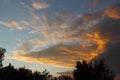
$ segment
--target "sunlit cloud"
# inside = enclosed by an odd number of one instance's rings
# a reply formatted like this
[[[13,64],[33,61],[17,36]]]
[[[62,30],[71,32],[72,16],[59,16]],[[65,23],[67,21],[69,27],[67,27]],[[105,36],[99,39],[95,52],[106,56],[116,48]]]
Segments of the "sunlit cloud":
[[[118,57],[120,57],[119,52],[120,54],[120,49],[119,51],[120,45],[120,41],[119,43],[120,38],[119,33],[120,35],[120,26],[119,22],[120,24],[120,19],[108,18],[106,19],[102,22],[97,25],[96,24],[96,29],[94,30],[99,31],[100,35],[105,39],[109,39],[108,40],[106,44],[107,45],[105,45],[103,50],[105,50],[96,58],[104,58],[108,64],[110,64],[112,68],[115,73],[115,74],[119,75],[120,73],[120,68],[119,70],[120,64],[118,63],[119,59]]]
[[[119,37],[120,31],[120,26],[119,28],[120,23],[119,16],[119,12],[118,8],[115,6],[108,8],[101,12],[100,12],[81,14],[75,15],[77,16],[71,15],[74,13],[66,12],[58,12],[51,14],[39,14],[36,12],[31,12],[31,16],[32,18],[30,22],[29,23],[25,22],[23,22],[23,24],[30,25],[29,28],[28,34],[31,35],[39,35],[36,37],[26,39],[24,42],[19,43],[18,48],[13,51],[14,55],[13,58],[17,60],[27,61],[31,62],[42,63],[67,67],[75,67],[74,63],[79,60],[85,60],[89,62],[90,61],[95,58],[99,58],[97,57],[103,58],[105,57],[108,61],[111,64],[120,65],[116,62],[120,60],[117,60],[110,57],[106,58],[110,55],[115,56],[116,54],[118,58],[120,56],[117,52],[113,54],[112,51],[115,51],[113,47],[112,48],[113,45],[119,48],[120,36]],[[116,68],[115,71],[119,71],[118,68],[113,66],[113,68]],[[11,24],[18,25],[18,24],[14,22],[10,22],[13,23]],[[38,8],[40,9],[35,8],[38,10],[42,9],[42,7]],[[8,25],[5,26],[11,27],[10,24]],[[115,50],[119,52],[118,48]]]
[[[90,28],[85,28],[81,26],[80,25],[84,24],[84,20],[78,27],[76,25],[77,30],[75,29],[74,31],[74,25],[72,22],[70,26],[69,24],[63,22],[56,26],[53,26],[57,23],[47,26],[40,26],[36,27],[39,28],[34,30],[38,31],[36,30],[42,30],[37,32],[40,34],[42,34],[43,38],[42,39],[40,38],[29,39],[27,43],[29,45],[24,44],[20,47],[19,48],[19,49],[14,51],[14,58],[16,59],[25,61],[25,58],[30,59],[29,61],[35,60],[35,61],[39,63],[40,62],[45,63],[49,58],[48,64],[50,64],[62,66],[73,67],[75,62],[78,60],[81,60],[86,59],[88,61],[92,59],[93,57],[91,53],[93,52],[93,50],[97,49],[97,45],[95,41],[95,43],[91,43],[91,41],[94,42],[94,40],[88,40],[89,37],[86,35],[87,31]],[[63,58],[61,61],[61,57]],[[84,32],[82,31],[83,29],[84,31]],[[87,22],[89,22],[88,20]],[[67,61],[67,65],[66,63]]]
[[[32,4],[33,8],[37,9],[38,10],[43,9],[49,7],[49,4],[46,2],[33,2]]]
[[[0,21],[0,25],[4,25],[2,26],[9,28],[11,30],[20,30],[20,31],[24,29],[26,25],[27,26],[30,24],[28,22],[23,20],[19,22],[18,22],[14,20],[13,20],[8,22],[2,21]]]
[[[110,17],[111,18],[116,19],[120,19],[120,5],[119,4],[113,7],[107,8],[104,12],[103,16],[106,15]]]
[[[97,49],[97,45],[99,44],[93,40],[87,40],[91,37],[89,37],[85,34],[89,33],[90,26],[92,26],[98,23],[95,23],[96,19],[97,20],[94,16],[90,14],[86,14],[81,17],[76,16],[76,17],[73,18],[73,16],[66,16],[66,14],[71,14],[69,13],[64,14],[60,13],[55,13],[53,18],[51,20],[51,15],[43,15],[42,17],[37,14],[33,12],[32,15],[33,18],[32,23],[33,27],[31,27],[31,31],[28,33],[33,34],[37,34],[41,36],[43,38],[38,38],[28,39],[26,43],[25,41],[26,44],[23,43],[22,45],[22,42],[20,47],[19,45],[19,49],[14,50],[14,58],[17,59],[21,60],[26,61],[25,58],[30,59],[29,61],[35,60],[35,61],[39,63],[40,62],[44,63],[45,61],[49,59],[48,63],[51,64],[55,65],[64,66],[73,67],[75,62],[78,60],[82,60],[84,59],[88,61],[89,61],[93,58],[92,54],[93,50]],[[73,19],[73,21],[71,23],[67,23],[66,20],[71,20],[72,17]],[[63,58],[61,61],[61,57]],[[93,23],[90,25],[88,24]],[[93,36],[92,38],[94,38]],[[50,60],[51,62],[49,62]],[[67,65],[66,63],[67,61]]]
[[[99,55],[103,52],[105,51],[106,44],[108,43],[109,39],[103,38],[101,37],[103,36],[99,36],[101,35],[97,32],[91,34],[87,34],[87,36],[91,38],[93,41],[94,42],[96,42],[94,43],[98,45],[97,49],[92,52],[91,51],[92,58],[91,56],[92,59]]]
[[[9,23],[1,21],[0,20],[0,24],[10,28],[11,27],[13,26],[11,22],[7,22]]]
[[[45,63],[49,64],[62,66],[67,67],[74,67],[74,62],[78,60],[81,60],[86,58],[88,61],[90,58],[91,54],[88,53],[83,50],[86,50],[90,48],[92,49],[89,51],[93,51],[95,47],[90,46],[85,48],[81,48],[83,47],[80,45],[68,46],[70,45],[60,45],[62,44],[58,45],[48,48],[44,50],[38,51],[31,51],[27,49],[17,50],[14,51],[14,58],[18,60],[21,60],[26,61],[26,60],[26,59],[30,59],[31,60],[27,60],[28,61],[34,61],[38,63]],[[62,60],[61,58],[62,56]]]

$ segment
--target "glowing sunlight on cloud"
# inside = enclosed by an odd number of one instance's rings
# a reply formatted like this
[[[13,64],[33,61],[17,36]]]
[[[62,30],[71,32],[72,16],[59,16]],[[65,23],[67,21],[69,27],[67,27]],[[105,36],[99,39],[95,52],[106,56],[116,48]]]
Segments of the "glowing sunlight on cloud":
[[[14,57],[15,59],[24,60],[25,62],[25,58],[28,58],[32,60],[32,58],[36,59],[36,62],[42,62],[42,63],[46,62],[45,59],[49,59],[48,63],[50,61],[52,62],[48,64],[50,64],[64,66],[73,67],[75,62],[78,60],[82,60],[84,59],[88,61],[89,61],[94,57],[91,57],[92,53],[96,48],[97,50],[97,45],[99,45],[99,43],[97,43],[97,41],[91,40],[90,42],[90,36],[86,36],[86,35],[89,31],[88,32],[89,27],[85,27],[89,25],[89,21],[92,21],[93,23],[94,24],[90,26],[92,26],[98,23],[93,22],[96,20],[93,15],[86,14],[79,18],[80,17],[75,17],[74,21],[69,24],[66,22],[65,24],[65,20],[68,19],[68,20],[71,19],[70,17],[66,18],[66,16],[61,16],[60,12],[58,16],[58,14],[53,14],[57,16],[55,16],[55,20],[51,20],[50,16],[45,17],[45,19],[40,18],[38,14],[32,13],[33,19],[34,22],[32,22],[33,28],[32,26],[31,32],[28,32],[32,34],[37,34],[41,35],[42,38],[36,38],[28,39],[26,43],[29,45],[25,45],[19,46],[19,48],[18,50],[14,50]],[[39,23],[42,21],[44,23]],[[61,61],[61,57],[63,58]],[[91,38],[92,40],[93,38],[93,37]],[[98,49],[100,52],[99,48]],[[84,28],[83,26],[84,24]],[[96,38],[96,36],[94,37]],[[81,24],[78,24],[79,23]],[[98,40],[99,38],[97,39]],[[97,52],[96,53],[97,55]]]
[[[97,49],[91,52],[91,59],[92,59],[99,55],[104,51],[105,51],[106,44],[108,43],[109,39],[105,39],[101,37],[103,36],[99,36],[101,35],[97,32],[91,34],[87,34],[87,36],[91,38],[98,46]]]
[[[118,4],[117,6],[108,8],[105,10],[103,16],[106,15],[110,17],[111,18],[116,19],[120,19],[120,6]]]
[[[37,9],[38,10],[49,7],[49,4],[46,2],[33,2],[32,4],[33,8]]]

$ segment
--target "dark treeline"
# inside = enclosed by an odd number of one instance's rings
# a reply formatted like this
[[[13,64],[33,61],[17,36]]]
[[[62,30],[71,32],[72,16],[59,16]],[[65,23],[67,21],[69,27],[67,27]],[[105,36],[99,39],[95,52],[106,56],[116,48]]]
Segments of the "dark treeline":
[[[114,76],[115,77],[110,67],[111,66],[109,66],[104,63],[106,61],[102,60],[92,61],[88,63],[85,61],[79,62],[81,61],[76,62],[76,65],[74,70],[72,74],[70,75],[63,75],[56,77],[53,76],[49,74],[50,73],[46,70],[45,70],[42,72],[37,71],[33,72],[32,71],[32,70],[24,68],[26,67],[18,68],[13,68],[15,67],[10,64],[8,66],[4,67],[2,65],[2,61],[4,56],[5,50],[6,49],[0,49],[0,80],[114,80]]]
[[[85,61],[80,62],[79,60],[76,64],[77,64],[76,67],[76,68],[73,73],[74,79],[77,80],[114,80],[114,76],[115,77],[111,69],[110,70],[110,66],[109,66],[104,63],[105,61],[102,59],[98,61],[92,61],[89,63],[88,63]]]
[[[52,76],[49,74],[50,73],[46,71],[46,70],[42,72],[38,72],[38,71],[33,72],[29,69],[25,69],[24,67],[22,68],[15,69],[10,63],[9,66],[1,68],[0,71],[0,80],[47,80]]]

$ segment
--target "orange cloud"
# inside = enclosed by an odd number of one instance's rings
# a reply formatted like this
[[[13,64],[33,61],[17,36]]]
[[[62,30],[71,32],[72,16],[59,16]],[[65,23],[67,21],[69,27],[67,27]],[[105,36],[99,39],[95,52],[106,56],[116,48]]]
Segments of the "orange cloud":
[[[53,49],[51,48],[49,49],[42,52],[42,51],[37,53],[35,52],[31,52],[28,50],[15,50],[13,51],[14,55],[13,58],[17,60],[21,60],[27,62],[32,62],[41,63],[45,63],[53,65],[57,65],[67,67],[73,67],[73,63],[76,61],[71,60],[74,58],[71,57],[73,56],[68,55],[68,56],[65,54],[61,53],[61,50],[57,49],[58,48],[60,47],[55,48],[57,47],[54,48]],[[35,57],[35,55],[37,56],[39,57]],[[54,49],[57,48],[55,49],[57,50],[52,50]],[[60,58],[63,57],[63,59]],[[73,58],[72,59],[71,59],[69,58]],[[34,58],[33,56],[34,54]],[[52,52],[54,53],[51,53]]]
[[[20,49],[18,50],[14,50],[14,58],[18,60],[28,61],[32,62],[45,63],[49,64],[62,66],[67,67],[74,67],[74,63],[79,60],[84,60],[82,59],[89,61],[91,60],[91,56],[90,52],[91,52],[96,49],[93,44],[89,45],[91,44],[86,44],[86,46],[81,45],[83,44],[67,45],[60,44],[50,47],[44,49],[39,51],[32,51],[34,46],[31,48],[29,48],[29,44],[27,48],[27,45],[22,45]],[[35,42],[37,43],[37,41],[39,45],[40,44],[42,43],[39,43],[39,40],[36,41],[36,39],[34,43],[34,40],[30,41],[32,45],[33,44],[35,44],[36,46]]]
[[[95,32],[91,34],[87,34],[87,36],[93,40],[93,42],[94,42],[98,45],[97,49],[93,51],[89,54],[91,54],[91,59],[95,58],[96,57],[102,53],[105,49],[107,42],[108,44],[109,39],[103,38],[102,37],[98,32]]]
[[[94,43],[93,44],[94,40],[89,41],[88,39],[89,39],[87,35],[86,37],[86,33],[88,33],[88,28],[84,28],[87,27],[84,25],[83,27],[83,24],[88,24],[88,22],[94,20],[94,18],[90,13],[90,15],[88,14],[80,18],[75,21],[73,21],[73,25],[71,22],[71,24],[65,23],[66,17],[62,16],[64,14],[60,14],[61,13],[57,14],[53,14],[55,15],[55,20],[53,17],[51,21],[51,19],[50,16],[45,16],[44,19],[40,18],[41,17],[35,14],[31,15],[33,16],[33,21],[31,24],[34,26],[30,29],[32,30],[31,33],[38,33],[43,38],[38,38],[30,39],[26,42],[30,45],[21,46],[18,50],[14,50],[14,58],[19,60],[28,61],[28,59],[30,59],[29,61],[33,61],[40,63],[48,63],[50,64],[64,66],[73,67],[75,62],[79,60],[85,60],[89,61],[94,57],[91,57],[91,52],[97,48],[96,42]],[[43,20],[43,23],[40,22]]]
[[[120,7],[118,5],[117,7],[107,8],[104,12],[103,16],[107,15],[108,16],[111,18],[116,19],[120,19]]]

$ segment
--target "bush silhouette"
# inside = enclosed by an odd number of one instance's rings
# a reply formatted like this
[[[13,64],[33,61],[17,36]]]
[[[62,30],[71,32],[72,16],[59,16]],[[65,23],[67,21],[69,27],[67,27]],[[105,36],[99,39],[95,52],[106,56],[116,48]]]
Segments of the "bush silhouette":
[[[93,61],[90,63],[85,62],[87,61],[81,61],[83,62],[78,61],[76,64],[76,68],[73,73],[74,79],[77,80],[114,80],[114,75],[110,68],[110,66],[106,65],[104,62],[104,60],[101,60],[97,61]]]

